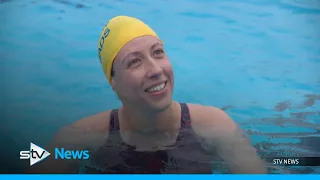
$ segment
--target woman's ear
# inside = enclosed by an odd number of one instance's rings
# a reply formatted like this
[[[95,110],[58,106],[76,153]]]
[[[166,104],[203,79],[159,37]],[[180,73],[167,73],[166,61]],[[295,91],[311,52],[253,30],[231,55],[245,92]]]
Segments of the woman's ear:
[[[116,94],[118,99],[121,100],[119,95],[116,89],[116,82],[112,76],[111,86],[113,90]]]
[[[115,90],[116,92],[116,82],[114,78],[115,77],[112,77],[111,82],[111,86],[114,92]]]

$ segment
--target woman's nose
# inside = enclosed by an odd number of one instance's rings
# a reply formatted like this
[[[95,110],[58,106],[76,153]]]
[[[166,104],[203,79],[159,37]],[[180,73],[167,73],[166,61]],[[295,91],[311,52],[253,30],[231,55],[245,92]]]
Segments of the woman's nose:
[[[147,78],[152,79],[154,79],[160,77],[163,72],[163,70],[155,60],[150,60],[147,67]]]

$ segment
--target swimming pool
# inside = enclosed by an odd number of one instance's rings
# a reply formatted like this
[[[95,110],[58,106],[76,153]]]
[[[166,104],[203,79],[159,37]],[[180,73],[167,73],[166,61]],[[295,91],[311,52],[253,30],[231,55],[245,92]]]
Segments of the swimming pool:
[[[6,157],[9,163],[7,167],[16,169],[18,150],[27,149],[30,141],[40,144],[45,143],[58,128],[86,116],[120,106],[120,102],[111,90],[101,68],[97,55],[97,44],[99,33],[108,19],[117,15],[128,15],[140,18],[152,26],[163,40],[175,70],[175,86],[174,99],[180,102],[190,102],[216,106],[222,108],[249,133],[253,142],[260,151],[271,153],[281,152],[299,154],[303,156],[319,156],[320,148],[320,73],[320,31],[319,26],[320,4],[318,0],[299,1],[291,0],[264,0],[260,1],[248,0],[241,1],[203,0],[148,1],[144,0],[115,0],[111,1],[59,0],[44,1],[34,0],[0,0],[1,38],[1,63],[3,79],[1,92],[3,101],[0,106],[4,111],[1,142],[6,143],[15,153]],[[320,168],[301,168],[299,172],[310,173],[320,172]]]

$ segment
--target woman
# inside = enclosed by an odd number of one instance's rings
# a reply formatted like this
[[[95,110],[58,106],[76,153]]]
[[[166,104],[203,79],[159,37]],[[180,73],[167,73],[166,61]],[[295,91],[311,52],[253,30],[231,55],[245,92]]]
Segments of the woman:
[[[163,43],[150,27],[136,18],[125,16],[118,16],[111,19],[101,32],[98,45],[99,58],[106,76],[113,90],[117,94],[123,105],[120,109],[106,111],[80,120],[69,126],[62,129],[56,136],[50,146],[51,148],[60,147],[79,150],[84,149],[91,149],[91,159],[99,165],[100,169],[94,168],[87,168],[85,173],[212,173],[211,163],[214,157],[218,157],[224,161],[231,173],[265,173],[264,165],[260,158],[256,155],[256,151],[233,120],[228,115],[218,108],[193,104],[178,103],[172,100],[172,96],[174,84],[174,76],[171,64],[165,52]],[[79,167],[80,161],[55,160],[51,159],[37,165],[32,172],[74,173]]]

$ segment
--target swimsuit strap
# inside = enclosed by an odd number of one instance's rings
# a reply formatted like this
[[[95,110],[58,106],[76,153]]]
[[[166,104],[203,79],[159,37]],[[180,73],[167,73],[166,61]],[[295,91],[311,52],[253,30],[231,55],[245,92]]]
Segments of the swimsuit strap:
[[[115,131],[119,131],[120,129],[119,122],[118,113],[118,109],[114,109],[111,111],[110,118],[110,125],[109,129]]]
[[[189,110],[188,105],[185,103],[180,103],[181,109],[181,128],[186,128],[191,127],[190,113]]]
[[[185,128],[190,127],[191,123],[190,118],[190,114],[189,109],[186,103],[179,103],[181,107],[181,128]],[[110,118],[110,130],[120,130],[118,114],[118,109],[114,109],[111,111]]]

